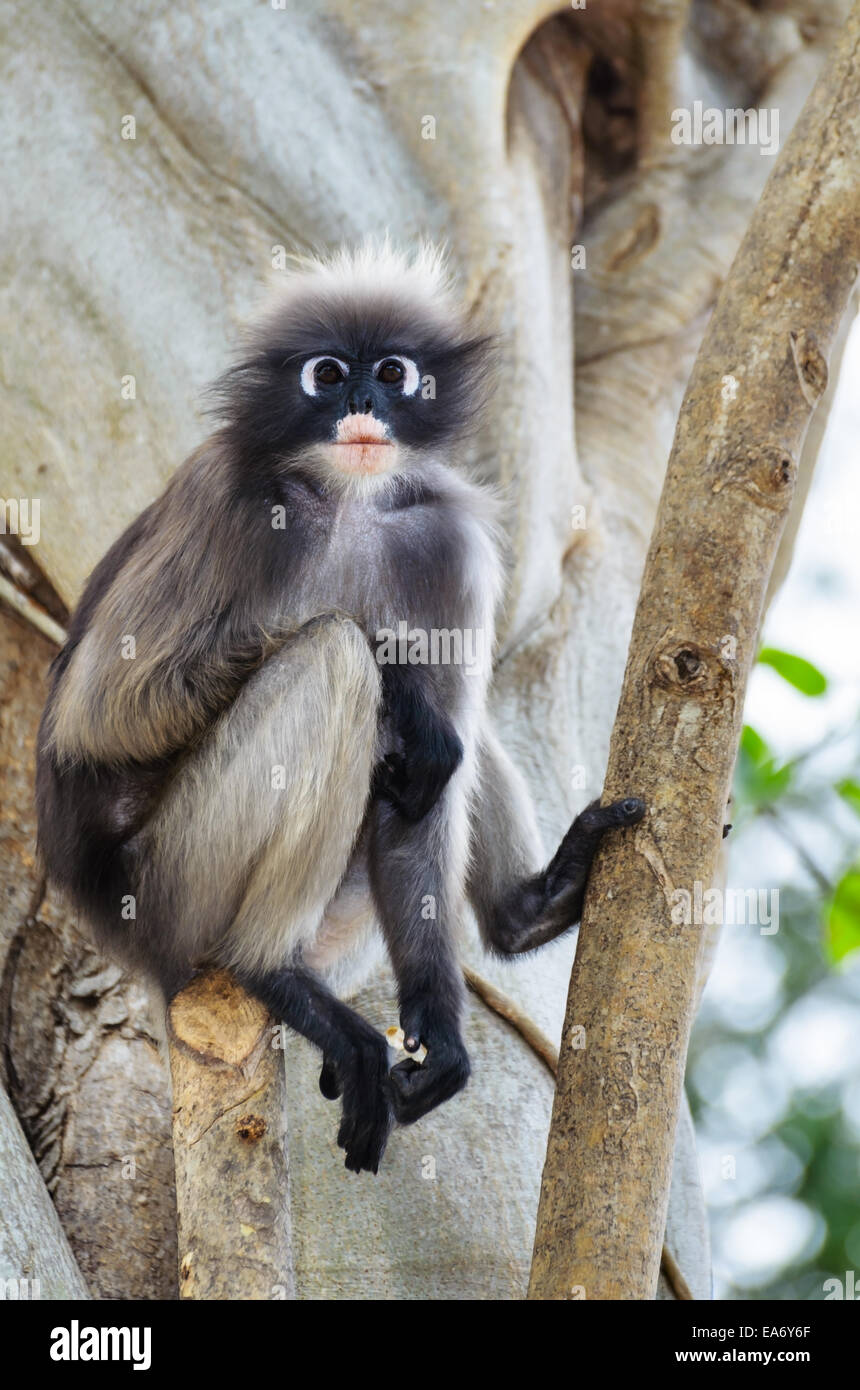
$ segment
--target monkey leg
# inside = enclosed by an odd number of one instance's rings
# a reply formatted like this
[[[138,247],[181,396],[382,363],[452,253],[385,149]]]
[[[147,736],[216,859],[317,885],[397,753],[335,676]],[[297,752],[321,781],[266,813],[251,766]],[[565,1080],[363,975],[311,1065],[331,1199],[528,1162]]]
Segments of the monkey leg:
[[[323,1050],[324,1060],[319,1087],[328,1100],[342,1096],[342,1117],[336,1143],[345,1151],[345,1166],[352,1171],[377,1172],[394,1120],[386,1079],[388,1074],[388,1048],[385,1038],[354,1011],[336,997],[310,972],[300,966],[271,971],[241,968],[235,973],[245,988],[262,1000],[276,1017]]]
[[[546,869],[535,872],[540,860],[539,840],[530,799],[523,781],[492,734],[486,733],[480,751],[481,800],[472,828],[472,854],[468,890],[485,945],[496,954],[508,956],[533,950],[556,938],[579,921],[590,867],[603,836],[609,829],[632,825],[642,819],[646,809],[643,801],[632,796],[603,807],[595,800],[574,821]]]
[[[138,924],[154,933],[163,932],[163,951],[181,953],[192,966],[214,958],[229,967],[279,968],[316,935],[324,912],[346,871],[365,813],[376,751],[380,685],[377,667],[363,634],[350,621],[327,617],[306,624],[248,680],[233,703],[181,765],[139,842]]]
[[[376,1168],[393,1121],[385,1084],[389,1054],[385,1039],[338,999],[301,962],[302,948],[313,944],[326,910],[345,876],[365,815],[377,745],[380,689],[379,672],[363,633],[347,620],[327,617],[302,627],[245,685],[233,705],[186,760],[138,844],[139,872],[137,927],[153,937],[149,952],[167,989],[207,960],[225,965],[284,1022],[321,1048],[335,1071],[344,1105],[339,1137],[349,1168]]]
[[[407,819],[386,801],[377,801],[372,809],[369,860],[371,888],[397,982],[401,1022],[407,1052],[415,1052],[423,1043],[428,1053],[422,1065],[410,1058],[392,1067],[388,1080],[396,1119],[402,1124],[413,1122],[464,1088],[471,1070],[461,1034],[464,987],[453,939],[464,910],[466,824],[464,795],[454,781],[431,811],[418,823]]]

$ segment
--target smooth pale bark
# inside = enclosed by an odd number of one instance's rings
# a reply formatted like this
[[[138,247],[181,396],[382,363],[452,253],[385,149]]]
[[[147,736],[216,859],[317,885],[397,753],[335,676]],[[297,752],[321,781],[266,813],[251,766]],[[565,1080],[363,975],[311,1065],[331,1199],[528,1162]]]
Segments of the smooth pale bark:
[[[0,1281],[5,1299],[85,1299],[89,1297],[84,1280],[72,1253],[56,1212],[6,1092],[0,1086]]]
[[[715,308],[684,399],[646,566],[609,758],[607,797],[635,791],[647,800],[648,816],[635,831],[613,838],[600,853],[589,889],[570,989],[536,1235],[529,1297],[647,1299],[655,1295],[672,1169],[672,1153],[699,968],[702,927],[679,920],[680,892],[711,886],[716,870],[748,675],[756,653],[763,601],[792,497],[810,416],[827,386],[829,354],[855,283],[860,259],[860,8],[858,3],[771,177]]]
[[[281,1036],[264,1007],[244,993],[224,970],[198,976],[172,1001],[168,1014],[168,1037],[173,1097],[173,1126],[179,1245],[179,1297],[210,1300],[286,1299],[294,1296],[290,1227],[290,1190],[286,1126],[286,1083]]]
[[[786,133],[810,88],[845,0],[794,0],[791,16],[717,0],[696,4],[681,42],[685,4],[603,0],[580,11],[541,0],[440,0],[435,4],[287,0],[286,10],[226,0],[214,11],[141,2],[134,10],[91,0],[52,13],[50,46],[23,0],[0,0],[5,58],[0,94],[0,152],[5,173],[0,223],[7,287],[0,301],[0,424],[5,496],[41,498],[40,566],[61,595],[74,602],[90,568],[210,427],[196,407],[203,385],[228,364],[230,347],[273,267],[273,248],[320,249],[386,230],[407,246],[424,234],[448,242],[463,295],[501,335],[505,349],[496,407],[477,441],[473,460],[507,495],[512,576],[493,691],[493,718],[532,790],[549,852],[577,809],[599,792],[641,573],[677,411],[707,316],[771,166],[755,148],[664,150],[666,104],[776,105]],[[519,1298],[525,1291],[553,1088],[550,1074],[517,1034],[470,996],[466,1024],[475,1077],[464,1095],[392,1139],[379,1182],[356,1181],[335,1146],[336,1110],[319,1096],[317,1055],[299,1039],[287,1042],[296,1283],[300,1297]],[[8,960],[6,1029],[19,1063],[14,1098],[92,1289],[105,1297],[171,1297],[175,1264],[168,1085],[132,982],[103,976],[54,902],[41,905],[34,929],[32,809],[19,797],[8,827],[10,896],[0,906],[15,946]],[[467,955],[558,1043],[573,949],[570,938],[511,968],[487,960],[473,939]],[[698,1298],[710,1290],[705,1222],[690,1125],[681,1126],[667,1240]],[[48,658],[40,652],[18,676],[20,788],[32,777],[32,741]],[[628,114],[579,101],[593,58],[631,77]],[[387,971],[354,1001],[379,1028],[397,1021],[393,982]],[[618,174],[603,156],[622,137],[635,142],[640,105],[643,162]],[[105,1180],[123,1155],[138,1158],[135,1184]],[[571,271],[571,242],[586,245],[587,266]],[[136,118],[135,140],[121,138],[127,115]]]

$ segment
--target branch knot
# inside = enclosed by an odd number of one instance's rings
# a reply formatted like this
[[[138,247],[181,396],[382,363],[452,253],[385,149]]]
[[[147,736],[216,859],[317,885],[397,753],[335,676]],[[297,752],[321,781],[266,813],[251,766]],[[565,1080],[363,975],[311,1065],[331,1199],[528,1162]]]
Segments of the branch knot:
[[[728,686],[732,685],[732,674],[726,667],[717,650],[712,651],[693,641],[675,638],[661,644],[654,655],[652,664],[655,681],[663,688],[683,697],[711,698],[720,699]]]

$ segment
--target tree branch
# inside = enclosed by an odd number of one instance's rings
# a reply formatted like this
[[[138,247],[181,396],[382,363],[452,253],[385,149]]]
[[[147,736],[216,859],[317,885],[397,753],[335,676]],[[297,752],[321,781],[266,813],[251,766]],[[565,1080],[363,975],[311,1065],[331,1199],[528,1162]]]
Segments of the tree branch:
[[[558,1074],[558,1051],[547,1036],[543,1032],[512,998],[469,967],[464,967],[464,977],[469,988],[491,1010],[517,1031],[554,1077]],[[661,1269],[676,1298],[683,1301],[693,1300],[693,1295],[674,1257],[664,1244],[661,1256]]]
[[[671,1177],[672,1152],[694,1005],[701,929],[673,921],[674,890],[712,883],[765,592],[793,492],[797,464],[812,411],[827,383],[827,360],[860,263],[860,6],[856,3],[826,68],[777,162],[718,301],[689,383],[678,423],[643,580],[607,772],[606,797],[643,794],[650,810],[638,831],[612,837],[594,865],[571,983],[539,1212],[529,1297],[536,1299],[651,1299],[655,1295]]]
[[[0,1281],[18,1280],[18,1296],[45,1299],[88,1299],[89,1295],[82,1275],[69,1246],[51,1199],[5,1090],[0,1086]],[[14,1296],[7,1289],[6,1298]]]
[[[0,598],[41,633],[60,646],[66,641],[66,631],[35,600],[21,590],[4,575],[0,574]]]

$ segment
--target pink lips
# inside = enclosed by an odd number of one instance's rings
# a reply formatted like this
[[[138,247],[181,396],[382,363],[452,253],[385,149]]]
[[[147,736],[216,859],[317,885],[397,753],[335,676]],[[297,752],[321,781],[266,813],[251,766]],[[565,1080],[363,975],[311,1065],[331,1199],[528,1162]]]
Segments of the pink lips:
[[[338,443],[388,443],[387,431],[384,424],[371,414],[351,414],[338,420],[336,438]]]
[[[391,463],[392,442],[388,437],[384,424],[371,414],[351,414],[340,419],[337,424],[335,447],[336,464],[343,472],[369,474],[386,472]]]

